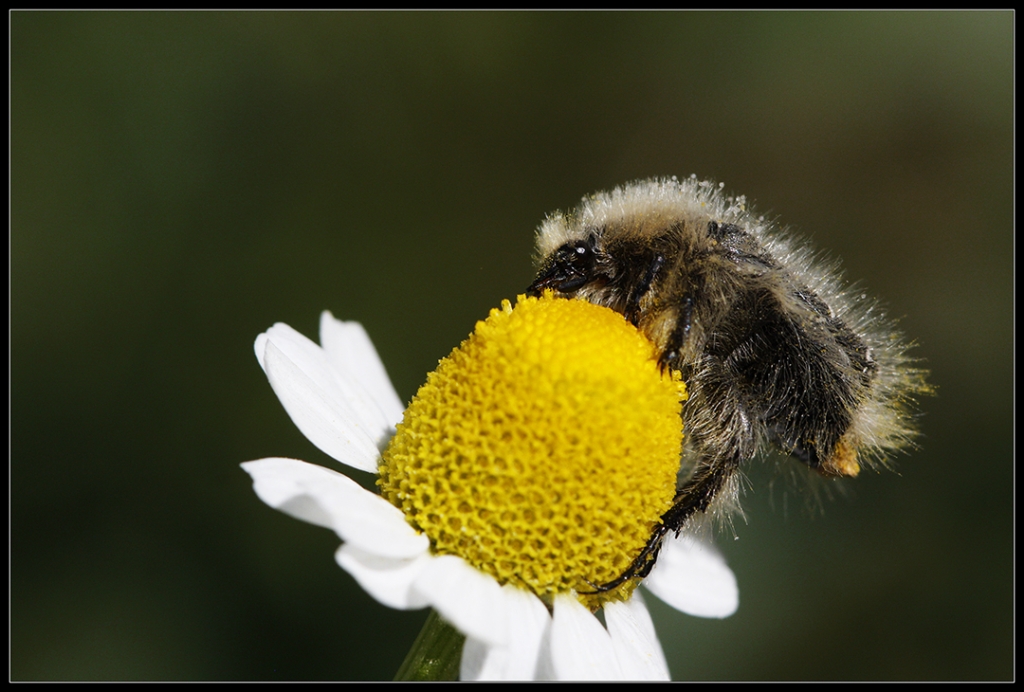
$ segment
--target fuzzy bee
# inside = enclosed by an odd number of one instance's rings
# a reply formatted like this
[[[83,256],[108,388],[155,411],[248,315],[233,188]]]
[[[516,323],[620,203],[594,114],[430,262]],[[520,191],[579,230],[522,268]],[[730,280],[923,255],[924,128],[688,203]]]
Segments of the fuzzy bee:
[[[835,266],[826,266],[747,209],[745,198],[724,196],[721,186],[691,178],[640,181],[588,197],[570,214],[555,213],[540,226],[537,236],[539,272],[527,291],[535,295],[547,289],[619,311],[655,344],[662,369],[679,370],[690,394],[682,409],[686,442],[681,475],[673,506],[662,517],[645,548],[621,576],[594,589],[604,592],[651,571],[664,537],[703,516],[727,514],[736,504],[740,465],[772,447],[828,477],[855,476],[863,466],[884,464],[888,455],[911,444],[915,433],[911,408],[913,396],[929,392],[924,373],[905,354],[907,346],[871,299],[839,282]]]

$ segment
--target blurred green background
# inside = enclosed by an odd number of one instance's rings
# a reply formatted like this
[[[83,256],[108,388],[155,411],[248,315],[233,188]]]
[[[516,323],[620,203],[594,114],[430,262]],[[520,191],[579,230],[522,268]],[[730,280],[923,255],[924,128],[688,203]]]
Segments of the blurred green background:
[[[332,560],[337,538],[272,510],[259,502],[238,462],[280,454],[338,467],[304,439],[278,404],[253,355],[253,338],[279,320],[315,338],[321,309],[365,324],[404,400],[491,307],[523,290],[531,278],[532,232],[547,212],[572,206],[586,193],[651,175],[713,177],[843,261],[847,275],[883,299],[930,368],[939,395],[922,402],[922,449],[899,460],[897,473],[865,474],[816,513],[804,510],[803,482],[789,483],[769,463],[752,465],[743,521],[720,542],[740,583],[741,609],[724,622],[689,618],[648,597],[674,678],[707,680],[1010,679],[1013,669],[1013,15],[1009,13],[121,13],[14,12],[11,16],[11,676],[15,679],[390,679],[425,619],[425,612],[395,612],[373,602]]]

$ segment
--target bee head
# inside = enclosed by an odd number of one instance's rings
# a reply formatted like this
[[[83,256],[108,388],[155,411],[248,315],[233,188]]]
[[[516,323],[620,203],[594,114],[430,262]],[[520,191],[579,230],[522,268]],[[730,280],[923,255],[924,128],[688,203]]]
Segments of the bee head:
[[[572,294],[586,286],[606,283],[611,277],[608,258],[600,248],[597,233],[590,233],[585,238],[568,242],[562,245],[543,260],[536,278],[526,291],[531,295],[539,295],[544,289],[552,289],[564,294]]]

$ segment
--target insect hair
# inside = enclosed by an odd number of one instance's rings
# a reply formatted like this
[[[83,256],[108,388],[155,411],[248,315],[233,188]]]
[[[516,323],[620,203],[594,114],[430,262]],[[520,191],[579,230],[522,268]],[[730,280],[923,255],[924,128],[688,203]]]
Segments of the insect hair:
[[[550,214],[537,231],[538,274],[529,291],[549,290],[618,310],[656,345],[661,368],[680,371],[690,393],[683,412],[686,435],[677,497],[626,578],[648,572],[665,534],[726,521],[738,510],[742,464],[773,448],[794,457],[826,477],[856,476],[860,469],[886,467],[895,453],[913,446],[916,435],[914,396],[931,393],[923,372],[907,354],[909,346],[878,304],[859,287],[844,282],[837,261],[827,259],[750,208],[745,197],[725,195],[722,185],[689,177],[642,180],[585,197],[575,211]]]

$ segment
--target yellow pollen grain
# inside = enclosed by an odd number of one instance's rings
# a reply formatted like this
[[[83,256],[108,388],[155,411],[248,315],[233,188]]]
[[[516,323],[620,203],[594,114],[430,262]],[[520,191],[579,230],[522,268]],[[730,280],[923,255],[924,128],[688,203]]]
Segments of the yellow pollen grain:
[[[474,333],[438,365],[414,398],[383,457],[378,484],[387,499],[404,511],[410,523],[430,537],[435,554],[455,554],[504,583],[515,583],[545,598],[573,589],[585,592],[622,574],[646,543],[661,515],[672,505],[682,445],[681,406],[686,392],[677,375],[661,374],[653,345],[618,313],[589,303],[546,296],[537,299],[520,296],[514,309],[507,300],[476,326]],[[627,597],[636,584],[629,582],[609,594],[581,599],[595,609],[606,599]]]

